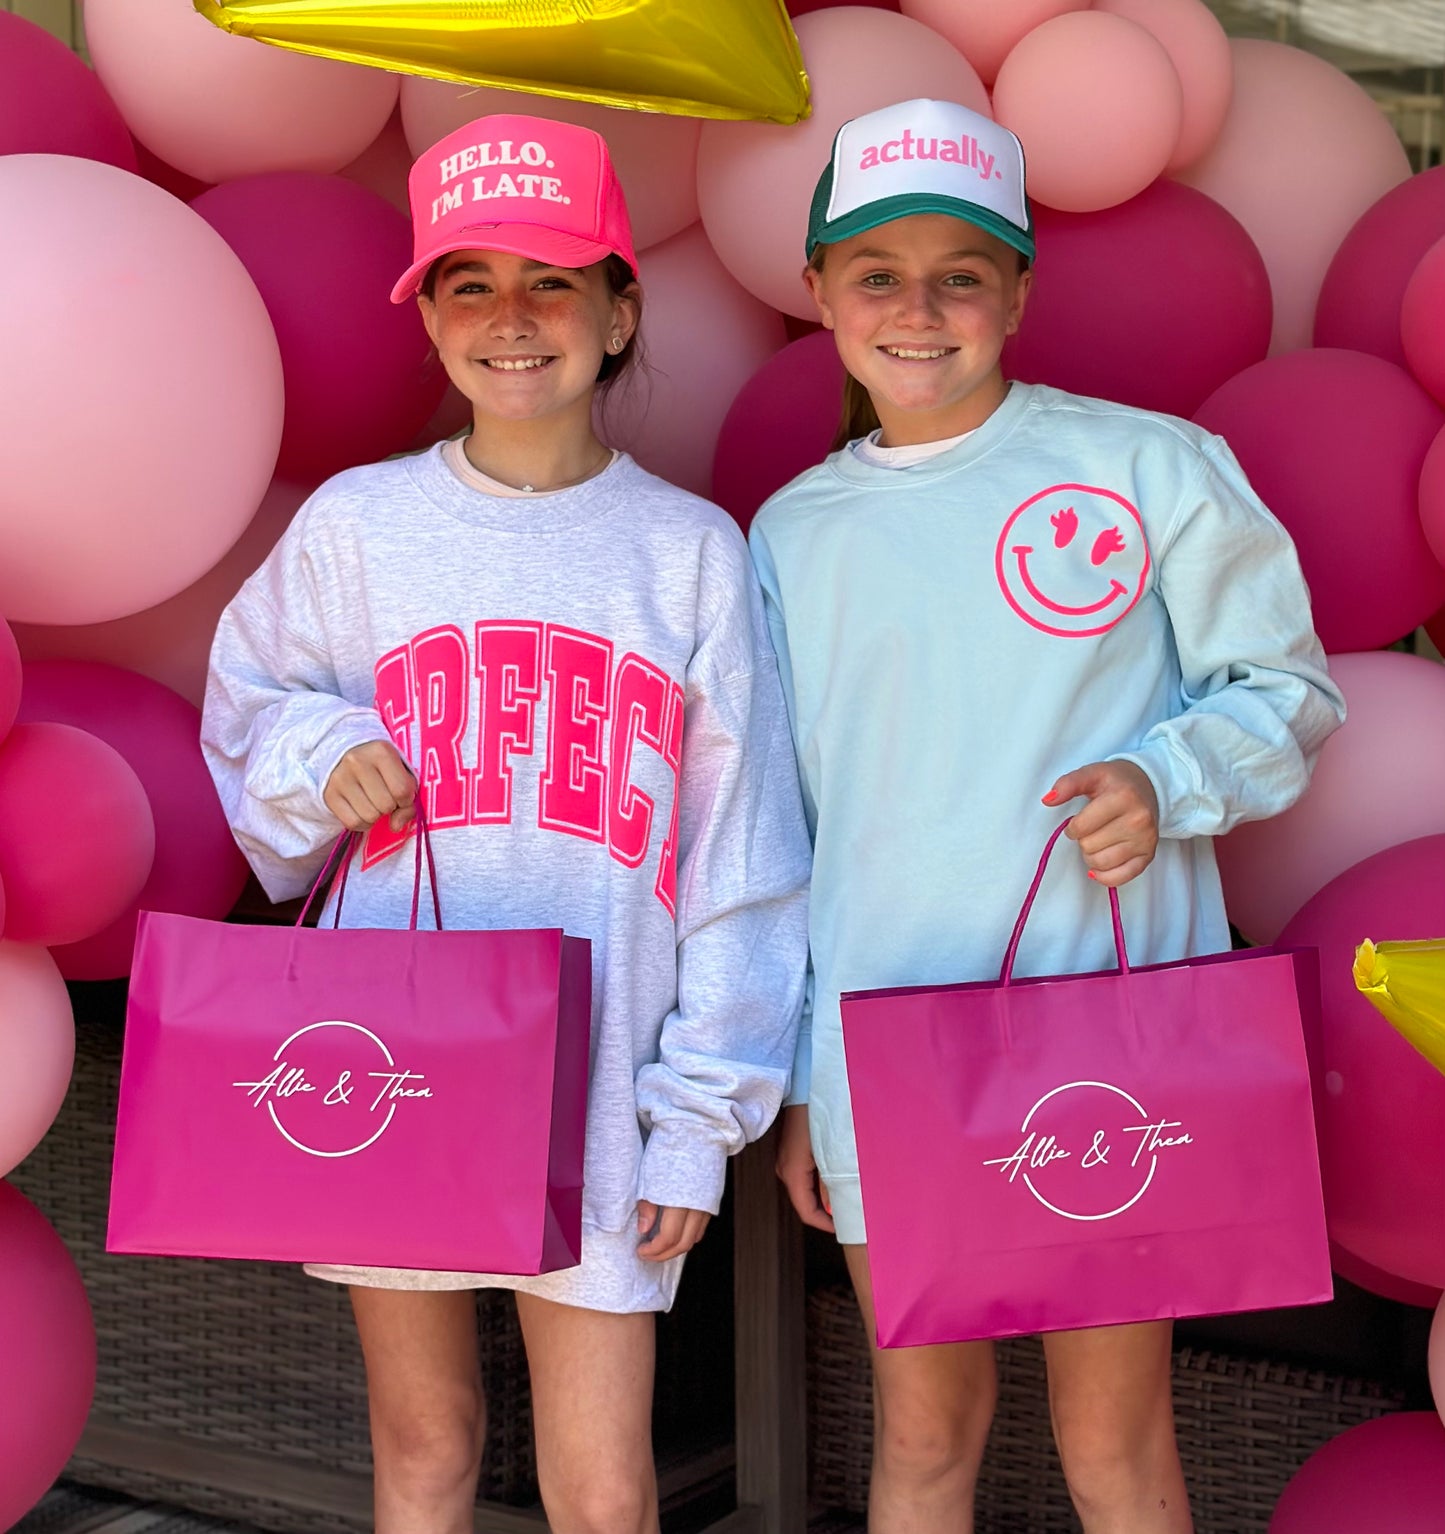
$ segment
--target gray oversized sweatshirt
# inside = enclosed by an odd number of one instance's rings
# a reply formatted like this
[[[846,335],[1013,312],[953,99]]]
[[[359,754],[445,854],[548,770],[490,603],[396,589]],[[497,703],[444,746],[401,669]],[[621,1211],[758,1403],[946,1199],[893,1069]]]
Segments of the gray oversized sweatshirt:
[[[445,925],[452,928],[558,927],[591,940],[595,968],[582,1267],[537,1279],[325,1271],[325,1276],[411,1288],[494,1282],[605,1310],[651,1309],[670,1304],[680,1266],[636,1259],[636,1200],[716,1211],[727,1157],[769,1127],[787,1086],[804,986],[809,847],[780,681],[743,539],[719,509],[648,474],[624,455],[586,484],[525,500],[489,495],[461,482],[436,450],[342,473],[315,492],[273,554],[227,608],[216,635],[204,712],[203,748],[236,838],[273,900],[304,892],[340,828],[321,800],[330,772],[353,745],[391,737],[419,777],[432,830]],[[374,829],[346,892],[347,925],[400,927],[409,915],[414,863],[384,824]]]

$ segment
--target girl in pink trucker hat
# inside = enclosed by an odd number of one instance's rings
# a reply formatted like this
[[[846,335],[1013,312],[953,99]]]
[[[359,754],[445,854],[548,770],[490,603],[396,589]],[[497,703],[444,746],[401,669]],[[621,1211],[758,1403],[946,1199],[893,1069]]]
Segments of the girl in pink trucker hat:
[[[431,833],[448,927],[560,927],[593,945],[593,1028],[580,1265],[540,1277],[314,1266],[315,1276],[349,1285],[368,1370],[379,1534],[458,1534],[471,1528],[484,1424],[472,1290],[515,1289],[531,1372],[541,1488],[551,1527],[572,1534],[656,1534],[657,1494],[650,1439],[655,1313],[672,1305],[684,1259],[718,1209],[727,1157],[767,1130],[785,1092],[803,995],[809,850],[780,683],[747,550],[734,523],[715,507],[656,478],[596,435],[596,396],[632,364],[642,303],[626,206],[603,139],[581,126],[498,115],[462,127],[419,158],[409,178],[416,255],[391,296],[416,303],[450,377],[473,407],[471,434],[414,456],[351,470],[323,485],[223,616],[214,647],[203,729],[206,754],[237,839],[273,900],[304,892],[341,830],[365,831],[368,852],[347,893],[348,925],[407,926],[413,858],[392,856],[409,837],[419,793]]]

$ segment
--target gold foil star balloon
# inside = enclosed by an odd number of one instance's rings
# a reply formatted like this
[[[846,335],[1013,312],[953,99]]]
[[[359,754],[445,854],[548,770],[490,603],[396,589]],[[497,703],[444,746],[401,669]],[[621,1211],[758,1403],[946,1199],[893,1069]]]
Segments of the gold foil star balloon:
[[[1378,944],[1367,940],[1355,951],[1354,974],[1356,986],[1419,1053],[1438,1069],[1445,1073],[1445,940],[1383,942]]]
[[[649,111],[704,117],[796,122],[809,114],[808,83],[798,43],[782,0],[195,0],[196,9],[223,30],[284,48],[405,73]]]

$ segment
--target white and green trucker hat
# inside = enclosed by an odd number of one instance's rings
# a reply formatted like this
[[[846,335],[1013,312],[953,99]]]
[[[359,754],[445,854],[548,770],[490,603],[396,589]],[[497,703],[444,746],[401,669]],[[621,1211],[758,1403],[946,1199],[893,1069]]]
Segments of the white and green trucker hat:
[[[809,259],[819,244],[832,243],[903,217],[924,212],[956,216],[998,237],[1032,260],[1035,253],[1034,226],[1026,195],[1023,149],[1016,135],[992,120],[954,102],[915,98],[845,122],[835,138],[830,162],[819,181],[811,205],[807,241]]]

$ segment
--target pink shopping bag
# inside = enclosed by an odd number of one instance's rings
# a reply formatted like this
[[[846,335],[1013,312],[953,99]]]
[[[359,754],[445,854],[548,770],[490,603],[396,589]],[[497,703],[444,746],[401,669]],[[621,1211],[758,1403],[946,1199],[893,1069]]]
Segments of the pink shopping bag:
[[[1332,1289],[1301,1008],[1317,1004],[1317,954],[1260,948],[1138,968],[1128,966],[1116,892],[1110,891],[1119,970],[1096,974],[1014,980],[1012,964],[1057,831],[1027,895],[997,982],[853,992],[842,997],[842,1025],[855,1119],[879,1346],[919,1345],[1327,1301]]]
[[[430,871],[437,930],[417,930],[424,831],[417,840],[417,867],[410,930],[242,926],[147,911],[140,918],[127,1015],[107,1247],[114,1252],[532,1274],[578,1262],[590,1019],[590,944],[556,930],[442,931],[434,868]],[[336,922],[352,847],[344,837],[332,855],[343,863]]]

